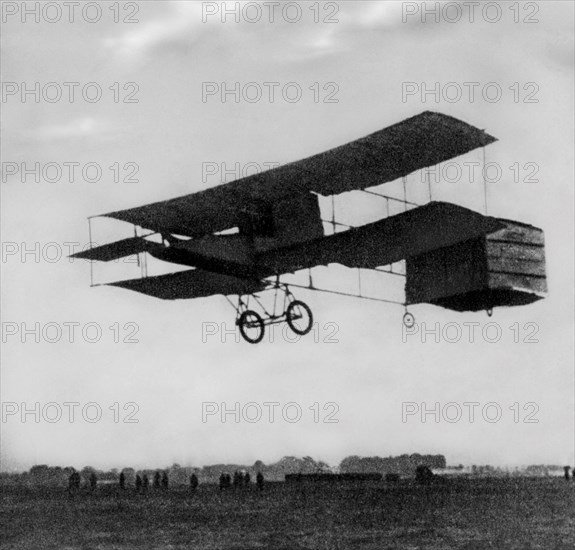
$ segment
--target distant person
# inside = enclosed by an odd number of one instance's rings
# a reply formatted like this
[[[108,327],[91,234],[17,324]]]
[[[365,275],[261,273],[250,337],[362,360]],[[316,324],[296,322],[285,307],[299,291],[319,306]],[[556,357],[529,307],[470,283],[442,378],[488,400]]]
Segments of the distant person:
[[[121,490],[125,489],[125,476],[124,472],[121,472],[119,478],[119,486]]]
[[[169,485],[169,480],[168,475],[166,471],[165,470],[162,474],[161,483],[162,488],[167,490]]]
[[[571,470],[570,466],[565,466],[564,469],[564,476],[566,480],[569,480],[570,478],[570,470]]]
[[[144,493],[146,493],[148,491],[149,485],[149,479],[147,475],[148,474],[143,474],[142,481],[142,488]]]
[[[190,477],[190,488],[192,492],[195,492],[199,484],[199,481],[197,476],[194,472]]]
[[[140,492],[142,487],[142,479],[140,475],[138,474],[137,473],[135,480],[135,487],[137,492]]]
[[[153,484],[154,489],[156,489],[160,488],[160,485],[161,475],[159,471],[156,471],[154,475]]]
[[[91,491],[94,491],[96,489],[97,485],[97,477],[94,471],[90,475],[89,479],[90,487]]]
[[[251,482],[251,478],[249,472],[246,472],[244,476],[244,484],[249,486],[250,482]]]
[[[256,485],[258,490],[262,491],[264,486],[264,477],[262,473],[260,472],[258,472],[256,478]]]
[[[226,477],[225,473],[222,472],[220,475],[219,480],[219,486],[220,490],[222,490],[226,488]]]

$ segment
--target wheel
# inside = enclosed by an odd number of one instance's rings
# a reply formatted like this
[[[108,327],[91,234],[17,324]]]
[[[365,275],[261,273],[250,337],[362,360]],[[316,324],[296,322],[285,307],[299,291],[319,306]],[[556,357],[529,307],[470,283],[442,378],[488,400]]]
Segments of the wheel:
[[[261,342],[264,336],[265,329],[263,320],[259,314],[251,310],[245,310],[240,316],[237,322],[242,337],[248,342],[254,344]]]
[[[414,326],[415,322],[415,318],[413,314],[409,312],[405,312],[404,316],[403,317],[403,323],[406,328],[411,328]]]
[[[311,331],[313,323],[313,316],[311,310],[308,305],[303,302],[294,299],[289,305],[286,311],[286,320],[290,328],[298,335],[305,335]]]

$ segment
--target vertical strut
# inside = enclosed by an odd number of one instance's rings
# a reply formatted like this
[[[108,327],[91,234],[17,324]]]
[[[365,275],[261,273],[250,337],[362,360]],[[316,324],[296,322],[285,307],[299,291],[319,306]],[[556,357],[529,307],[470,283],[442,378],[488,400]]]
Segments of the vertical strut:
[[[430,203],[432,200],[432,189],[431,185],[430,170],[428,166],[425,170],[426,170],[426,177],[428,186],[429,198]]]
[[[274,296],[273,313],[274,317],[276,315],[277,299],[279,286],[276,281],[276,286],[274,290]],[[279,280],[279,275],[278,278]]]
[[[140,253],[138,253],[136,254],[137,260],[137,265],[140,269],[140,275],[142,279],[143,277],[143,265],[141,264],[140,257]],[[137,227],[138,226],[134,225],[134,237],[137,238],[138,236]]]
[[[333,195],[331,195],[332,213],[332,224],[333,234],[337,233],[336,232],[335,210],[335,196]]]
[[[406,187],[407,181],[407,176],[402,176],[403,187],[404,203],[404,211],[407,211],[407,191]]]
[[[482,148],[483,156],[483,176],[484,198],[484,210],[486,216],[488,212],[487,197],[487,189],[486,168],[486,151],[485,147]]]
[[[89,233],[89,245],[91,249],[92,247],[92,234],[91,221],[91,217],[88,217]],[[90,286],[94,286],[93,279],[93,260],[90,260]]]

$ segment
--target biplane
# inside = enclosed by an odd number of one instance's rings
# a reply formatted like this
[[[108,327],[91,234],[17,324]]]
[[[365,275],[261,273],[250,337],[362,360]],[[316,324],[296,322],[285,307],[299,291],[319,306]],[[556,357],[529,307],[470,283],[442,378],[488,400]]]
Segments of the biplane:
[[[496,138],[465,122],[440,113],[427,111],[364,137],[316,155],[185,196],[101,215],[128,223],[146,233],[79,252],[73,257],[105,262],[136,255],[191,268],[182,271],[115,282],[106,284],[166,300],[187,299],[224,295],[236,310],[236,323],[244,339],[253,344],[262,341],[266,325],[286,322],[295,333],[303,336],[312,329],[313,315],[308,305],[296,299],[284,276],[309,269],[309,284],[296,287],[328,291],[314,285],[310,269],[335,263],[352,269],[381,271],[397,262],[404,262],[405,292],[403,324],[412,327],[415,319],[407,307],[424,302],[457,311],[491,311],[498,306],[521,306],[543,298],[547,294],[543,230],[517,221],[491,217],[449,202],[431,201],[422,205],[405,202],[405,211],[356,227],[338,228],[332,215],[333,233],[326,234],[318,199],[357,190],[370,193],[373,188],[449,160],[495,142]],[[270,290],[273,294],[273,308],[265,307],[259,297]],[[364,297],[360,291],[352,296]]]

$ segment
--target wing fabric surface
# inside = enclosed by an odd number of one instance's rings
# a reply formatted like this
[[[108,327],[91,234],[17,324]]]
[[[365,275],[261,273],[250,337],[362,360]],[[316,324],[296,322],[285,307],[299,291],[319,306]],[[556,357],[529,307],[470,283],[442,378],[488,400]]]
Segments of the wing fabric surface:
[[[357,140],[316,155],[222,185],[178,198],[105,214],[105,216],[128,222],[148,229],[190,236],[197,236],[224,230],[238,225],[243,211],[259,201],[276,202],[296,194],[314,192],[324,196],[371,187],[400,178],[422,168],[435,165],[496,141],[494,137],[477,128],[455,118],[438,113],[428,111]]]
[[[502,229],[504,225],[499,221],[454,204],[439,202],[432,202],[424,206],[360,227],[297,245],[263,254],[258,257],[262,272],[268,274],[293,272],[301,269],[336,263],[349,267],[372,268],[383,266],[442,247],[448,246]]]
[[[165,300],[189,299],[219,295],[233,295],[250,294],[261,291],[266,287],[266,283],[247,279],[241,279],[231,276],[194,269],[169,274],[110,283],[106,286],[113,286],[131,290]]]
[[[157,243],[151,242],[139,237],[132,237],[100,246],[91,248],[71,255],[70,257],[91,260],[103,261],[106,262],[148,251],[162,246]]]

